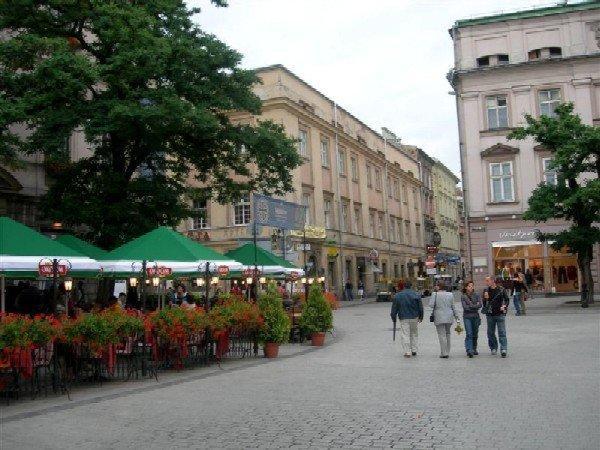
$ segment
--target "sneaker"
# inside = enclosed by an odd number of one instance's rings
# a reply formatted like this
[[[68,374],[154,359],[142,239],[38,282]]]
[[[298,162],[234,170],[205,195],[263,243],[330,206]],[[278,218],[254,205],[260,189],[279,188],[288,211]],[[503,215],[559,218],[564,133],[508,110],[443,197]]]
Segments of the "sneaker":
[[[492,349],[491,351],[491,355],[495,356],[496,354],[497,356],[497,351],[496,349]]]
[[[507,353],[508,352],[505,351],[501,352],[501,356],[502,358],[506,358],[507,357]]]
[[[412,356],[417,356],[417,352],[412,352]]]
[[[473,358],[473,353],[471,352],[467,352],[467,356],[470,358]]]
[[[405,353],[404,356],[406,358],[410,358],[411,356],[411,354],[409,353]]]
[[[478,351],[476,350],[475,349],[473,353],[475,356],[479,355]]]

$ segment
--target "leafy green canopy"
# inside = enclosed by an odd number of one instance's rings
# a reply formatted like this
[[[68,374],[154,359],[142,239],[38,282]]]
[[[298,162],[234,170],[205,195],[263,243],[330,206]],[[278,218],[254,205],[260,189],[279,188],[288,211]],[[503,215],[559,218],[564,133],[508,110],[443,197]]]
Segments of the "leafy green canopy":
[[[516,130],[508,136],[512,139],[524,139],[531,136],[552,154],[551,169],[557,172],[557,184],[540,184],[533,192],[529,200],[529,209],[524,215],[525,219],[541,222],[556,218],[572,221],[572,226],[562,232],[542,234],[540,238],[554,241],[553,247],[557,249],[567,246],[574,252],[588,254],[593,244],[600,241],[600,230],[597,225],[600,221],[600,133],[600,128],[583,124],[579,116],[573,113],[573,103],[559,105],[555,110],[556,117],[542,116],[538,119],[526,115],[527,126]]]
[[[230,202],[251,191],[279,194],[293,189],[291,171],[300,164],[294,140],[286,136],[281,126],[268,121],[249,124],[233,124],[228,117],[232,111],[245,111],[259,115],[261,102],[251,89],[258,80],[254,73],[240,68],[241,55],[193,24],[192,19],[199,9],[188,9],[181,0],[7,0],[0,3],[0,29],[11,30],[0,43],[0,159],[5,164],[16,163],[24,155],[42,152],[45,156],[48,171],[55,179],[46,200],[45,211],[52,218],[87,226],[90,231],[88,238],[105,248],[111,248],[158,225],[174,225],[191,214],[183,196],[210,196],[221,202]],[[68,141],[84,138],[92,148],[90,156],[71,162]],[[208,188],[189,192],[188,181],[194,178]],[[218,6],[224,6],[224,0],[212,0]]]

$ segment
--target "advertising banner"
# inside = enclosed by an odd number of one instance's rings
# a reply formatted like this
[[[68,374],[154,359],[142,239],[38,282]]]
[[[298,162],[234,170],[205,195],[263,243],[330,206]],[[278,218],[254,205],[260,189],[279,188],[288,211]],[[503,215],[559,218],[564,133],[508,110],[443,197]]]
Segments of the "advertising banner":
[[[254,215],[256,224],[269,226],[281,229],[298,229],[304,227],[305,219],[305,206],[277,199],[259,194],[253,194],[254,206]]]

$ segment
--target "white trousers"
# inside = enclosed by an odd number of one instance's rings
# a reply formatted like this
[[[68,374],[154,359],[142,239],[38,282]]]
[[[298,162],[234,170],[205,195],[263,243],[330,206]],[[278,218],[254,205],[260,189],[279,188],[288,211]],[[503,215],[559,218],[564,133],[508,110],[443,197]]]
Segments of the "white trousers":
[[[448,356],[450,352],[451,342],[451,329],[452,323],[447,323],[443,324],[436,325],[437,332],[440,345],[441,352],[441,356]]]
[[[416,352],[418,351],[418,319],[407,319],[399,320],[399,331],[402,348],[405,353]]]

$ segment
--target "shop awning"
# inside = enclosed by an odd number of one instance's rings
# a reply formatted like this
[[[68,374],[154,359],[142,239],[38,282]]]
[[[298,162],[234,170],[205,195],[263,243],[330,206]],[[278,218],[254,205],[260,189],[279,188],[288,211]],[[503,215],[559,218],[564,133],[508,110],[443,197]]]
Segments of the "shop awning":
[[[109,252],[104,250],[89,243],[70,234],[65,234],[63,235],[58,235],[54,240],[80,253],[96,260],[102,260],[106,258]]]
[[[505,241],[491,242],[493,248],[494,247],[500,248],[507,247],[527,246],[530,245],[542,245],[542,242],[536,240],[533,240],[529,241]]]

